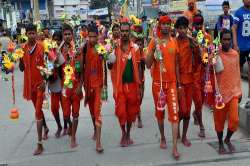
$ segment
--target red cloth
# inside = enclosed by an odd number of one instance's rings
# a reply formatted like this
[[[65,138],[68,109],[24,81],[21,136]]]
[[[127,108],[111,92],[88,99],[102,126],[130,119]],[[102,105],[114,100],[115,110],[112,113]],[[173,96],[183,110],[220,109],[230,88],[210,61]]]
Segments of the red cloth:
[[[35,108],[35,114],[36,120],[41,120],[45,117],[44,116],[42,109],[43,102],[44,96],[44,92],[39,90],[35,91],[33,91],[31,95],[31,99],[33,104]]]
[[[38,42],[37,41],[36,47],[33,53],[34,54],[29,55],[29,52],[32,48],[33,47],[25,43],[24,50],[23,48],[24,52],[23,60],[22,58],[25,67],[24,74],[23,97],[27,100],[31,100],[32,98],[32,93],[37,91],[38,86],[42,84],[43,82],[43,78],[41,75],[40,70],[36,67],[39,66],[44,66],[44,49],[42,44]]]
[[[134,48],[131,42],[126,53],[122,52],[121,47],[117,47],[115,51],[116,57],[116,62],[113,67],[114,72],[115,76],[114,95],[115,101],[115,111],[116,115],[118,118],[121,125],[123,125],[127,122],[134,122],[139,111],[140,104],[139,99],[140,101],[139,88],[140,82],[139,78],[139,74],[137,61],[137,57],[139,57],[140,52],[139,48]],[[131,55],[133,66],[133,72],[134,82],[129,84],[123,84],[122,81],[122,76],[124,72],[127,63],[127,59],[129,55]]]
[[[166,96],[166,101],[168,113],[168,118],[169,122],[174,123],[178,123],[179,121],[179,117],[178,113],[179,109],[178,102],[176,84],[176,82],[172,82],[168,83],[163,83],[163,89],[164,93]],[[152,85],[152,91],[154,100],[155,108],[155,115],[157,119],[157,120],[161,121],[164,120],[165,114],[165,110],[163,111],[157,109],[157,105],[159,97],[160,87],[160,82],[153,82]]]
[[[74,118],[78,118],[79,116],[80,104],[80,100],[81,102],[82,97],[75,94],[73,95],[72,95],[68,97],[62,96],[62,103],[63,115],[64,119],[69,119],[71,114],[72,114],[73,119]]]
[[[91,117],[95,118],[95,123],[97,126],[101,126],[102,125],[101,108],[102,104],[101,100],[101,96],[102,88],[100,87],[94,87],[96,88],[91,88],[90,91],[89,95],[89,99],[88,103],[91,116]]]
[[[171,18],[167,16],[161,16],[159,19],[159,20],[157,28],[157,35],[160,39],[162,37],[161,32],[161,24],[170,23],[172,22]]]
[[[223,109],[217,110],[215,109],[213,113],[214,117],[215,130],[218,132],[223,132],[224,128],[225,122],[228,116],[228,129],[231,131],[235,132],[237,130],[239,122],[238,107],[238,97],[234,97],[227,103]]]
[[[120,125],[124,125],[127,123],[131,123],[135,121],[138,114],[140,110],[140,106],[139,102],[138,93],[136,93],[135,89],[137,89],[138,85],[135,83],[131,83],[127,84],[122,84],[122,90],[123,92],[118,93],[118,96],[115,101],[116,105],[115,106],[115,113],[119,120]]]
[[[51,110],[54,116],[58,115],[60,107],[60,102],[62,106],[62,96],[61,92],[57,93],[52,92],[50,95],[51,95]]]
[[[161,44],[160,47],[162,53],[163,59],[163,64],[165,69],[162,74],[162,78],[163,82],[176,82],[176,59],[179,53],[179,48],[177,43],[175,39],[174,38],[170,38],[166,45]],[[154,59],[154,62],[151,68],[151,73],[153,80],[159,82],[160,80],[160,63],[158,62]],[[148,53],[151,54],[155,47],[155,39],[152,39],[149,44],[148,47]]]
[[[75,78],[73,82],[73,88],[69,89],[68,87],[66,90],[64,88],[66,96],[62,95],[62,103],[63,115],[65,119],[66,119],[70,118],[71,112],[73,117],[74,118],[79,118],[80,102],[83,97],[83,95],[81,92],[78,96],[76,93],[76,89],[80,86],[82,80],[81,79],[81,74],[76,72],[74,68],[75,67],[75,63],[78,61],[82,62],[82,57],[83,56],[79,55],[75,57],[68,63],[73,67],[74,71],[74,74]],[[64,47],[62,49],[62,53],[66,61],[68,59],[68,53]],[[65,86],[63,85],[64,81],[64,72],[62,71],[62,75],[63,77],[62,82],[62,86]],[[62,65],[62,69],[66,66],[66,62]],[[71,49],[70,51],[72,51]],[[64,93],[63,91],[62,93]]]
[[[191,82],[190,84],[186,84],[182,85],[182,89],[179,89],[183,91],[181,92],[183,96],[181,98],[180,96],[179,103],[180,108],[179,112],[179,116],[181,120],[182,118],[186,119],[190,118],[191,107],[192,103],[193,91],[193,85]]]

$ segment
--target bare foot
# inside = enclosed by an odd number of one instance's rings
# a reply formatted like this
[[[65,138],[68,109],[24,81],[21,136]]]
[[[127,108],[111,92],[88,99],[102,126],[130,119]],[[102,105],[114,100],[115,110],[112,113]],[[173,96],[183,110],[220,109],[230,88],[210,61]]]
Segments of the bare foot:
[[[77,147],[79,145],[76,143],[76,139],[75,138],[71,138],[71,143],[70,147],[73,149]]]
[[[43,153],[44,149],[42,144],[37,144],[37,148],[34,152],[33,155],[39,155]]]
[[[192,145],[190,141],[186,138],[182,138],[182,142],[184,146],[189,147]]]
[[[175,150],[173,150],[172,155],[176,161],[177,160],[180,158],[180,154],[177,150],[176,148]]]
[[[97,144],[96,147],[96,152],[100,154],[101,152],[102,154],[104,150],[102,146],[100,145],[102,144]]]
[[[138,120],[138,124],[137,127],[139,128],[143,128],[143,125],[141,120]]]
[[[49,129],[47,128],[45,128],[44,131],[43,140],[47,140],[48,138]]]
[[[123,135],[120,142],[120,146],[123,147],[127,147],[128,145],[127,146],[127,141],[125,135]]]
[[[96,138],[96,133],[95,131],[92,137],[92,141],[93,139],[95,142]]]
[[[235,152],[235,148],[233,144],[232,144],[230,140],[228,141],[229,140],[225,140],[224,143],[228,146],[229,152],[230,153],[234,153]]]
[[[226,148],[225,150],[224,145],[219,145],[218,153],[221,155],[224,154],[226,154]]]
[[[128,147],[129,145],[133,145],[134,143],[134,142],[130,137],[129,139],[128,137],[127,142]]]
[[[166,139],[164,138],[165,139],[161,139],[160,144],[160,148],[163,149],[167,149]]]
[[[55,137],[58,138],[60,138],[61,134],[62,128],[59,127],[56,133],[55,132]]]
[[[67,130],[69,129],[65,128],[63,130],[62,136],[68,135],[67,134]]]
[[[198,135],[200,138],[205,138],[205,129],[200,129],[200,131]]]

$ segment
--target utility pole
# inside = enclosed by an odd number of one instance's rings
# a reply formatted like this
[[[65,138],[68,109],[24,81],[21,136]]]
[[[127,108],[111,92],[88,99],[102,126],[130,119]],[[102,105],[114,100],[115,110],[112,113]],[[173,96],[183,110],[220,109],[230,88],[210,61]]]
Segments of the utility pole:
[[[39,2],[38,1],[40,0],[33,0],[33,16],[34,20],[33,18],[34,22],[36,22],[40,21],[39,6]]]

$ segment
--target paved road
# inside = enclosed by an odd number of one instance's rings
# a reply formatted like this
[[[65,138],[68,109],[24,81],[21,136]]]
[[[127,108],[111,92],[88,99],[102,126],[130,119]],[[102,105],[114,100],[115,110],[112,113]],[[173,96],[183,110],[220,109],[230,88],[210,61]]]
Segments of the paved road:
[[[104,154],[96,154],[95,149],[95,143],[91,140],[92,130],[92,125],[89,113],[86,108],[81,107],[79,126],[77,136],[79,147],[73,151],[69,147],[69,141],[68,137],[64,137],[57,139],[53,136],[57,128],[50,111],[45,111],[45,115],[50,129],[49,140],[44,143],[45,150],[43,155],[37,157],[31,156],[36,144],[36,130],[34,120],[34,113],[32,104],[27,102],[22,99],[22,80],[23,74],[16,71],[16,86],[17,106],[20,111],[20,119],[16,121],[11,120],[7,117],[11,108],[11,86],[10,82],[6,82],[0,81],[0,166],[8,165],[15,166],[42,166],[46,165],[51,166],[65,166],[69,165],[76,166],[155,166],[182,165],[190,165],[201,166],[206,165],[211,166],[224,165],[233,166],[238,165],[245,166],[249,165],[250,147],[250,140],[247,134],[240,129],[233,137],[237,146],[238,152],[232,155],[227,155],[219,156],[216,151],[211,145],[216,146],[216,134],[215,136],[212,114],[208,109],[204,109],[204,118],[207,136],[206,139],[199,139],[197,136],[199,129],[191,123],[189,131],[189,137],[192,141],[192,145],[189,149],[179,143],[179,150],[182,155],[180,161],[175,161],[171,155],[171,131],[170,124],[166,122],[166,127],[168,147],[166,151],[159,149],[159,133],[154,115],[153,102],[151,92],[151,82],[149,73],[146,74],[146,89],[145,96],[142,107],[142,114],[144,129],[138,129],[135,125],[131,133],[135,143],[133,146],[126,148],[119,147],[120,133],[118,122],[114,114],[114,103],[111,97],[112,89],[109,90],[109,102],[104,104],[102,109],[103,117],[103,135],[102,135],[104,150]],[[242,84],[246,94],[246,82],[243,82]]]

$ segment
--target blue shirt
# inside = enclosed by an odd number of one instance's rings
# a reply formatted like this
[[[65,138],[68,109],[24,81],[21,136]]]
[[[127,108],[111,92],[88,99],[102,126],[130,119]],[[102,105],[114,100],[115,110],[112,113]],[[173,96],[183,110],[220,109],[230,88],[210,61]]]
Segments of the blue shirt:
[[[248,10],[243,7],[240,7],[236,12],[234,16],[234,24],[236,24],[238,25],[237,32],[238,46],[241,52],[242,51],[249,51],[250,49],[250,10]]]

